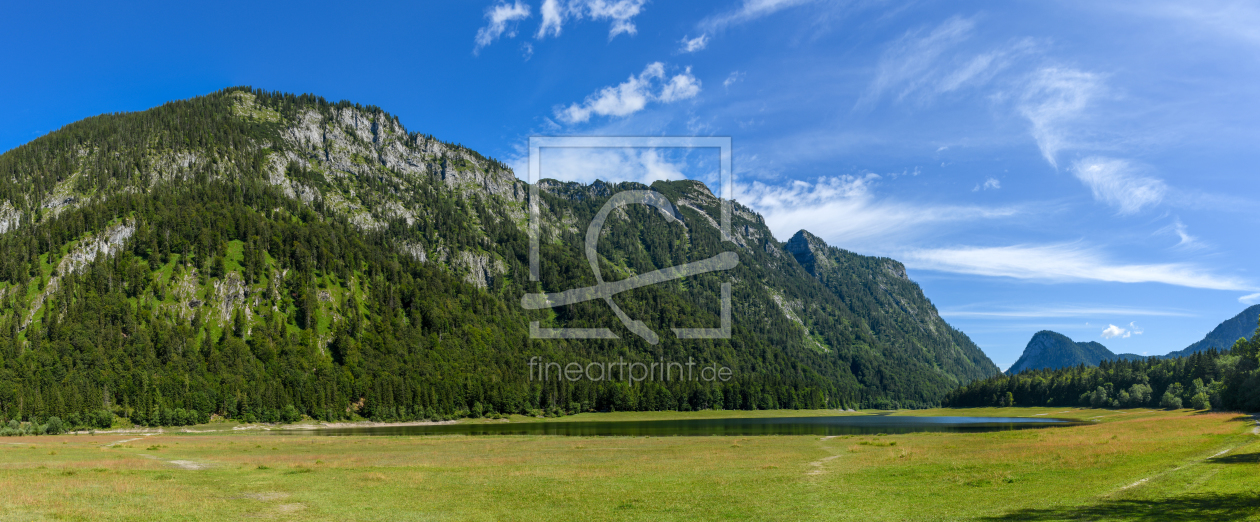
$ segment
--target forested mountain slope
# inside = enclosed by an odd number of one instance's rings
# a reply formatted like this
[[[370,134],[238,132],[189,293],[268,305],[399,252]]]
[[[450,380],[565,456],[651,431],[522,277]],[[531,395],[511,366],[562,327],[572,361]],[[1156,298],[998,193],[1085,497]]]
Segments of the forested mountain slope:
[[[899,352],[908,360],[925,362],[934,371],[968,380],[982,378],[997,373],[998,369],[968,337],[945,322],[917,284],[910,280],[903,264],[893,259],[859,255],[827,244],[809,232],[800,230],[784,246],[802,266],[843,302],[851,315],[862,320],[880,343]]]
[[[613,298],[625,312],[663,334],[655,346],[627,332],[602,300],[543,310],[522,310],[522,295],[595,284],[582,250],[586,225],[614,192],[648,188],[638,184],[541,183],[541,281],[529,281],[527,187],[503,164],[466,148],[405,130],[396,119],[378,108],[235,87],[147,111],[91,117],[0,155],[0,395],[0,417],[84,419],[103,410],[138,424],[178,424],[214,414],[249,420],[276,420],[287,417],[408,419],[536,410],[844,407],[936,404],[952,387],[997,371],[966,337],[944,324],[904,275],[879,282],[901,290],[858,298],[832,275],[815,276],[773,238],[759,214],[735,204],[732,241],[721,241],[719,201],[702,184],[684,181],[653,184],[673,202],[682,220],[667,221],[656,210],[634,205],[613,213],[599,241],[599,262],[605,279],[614,280],[732,251],[740,257],[735,269],[631,290]],[[547,361],[688,361],[732,367],[728,382],[625,383],[531,379],[529,360],[535,356]],[[678,340],[668,329],[719,325],[720,285],[733,281],[733,331],[730,340]],[[530,340],[533,320],[545,327],[607,327],[619,333],[621,340]]]
[[[1168,353],[1165,357],[1182,357],[1212,349],[1222,350],[1229,349],[1239,338],[1251,338],[1257,331],[1257,317],[1260,317],[1260,305],[1253,305],[1232,318],[1223,322],[1206,335],[1204,339],[1194,343],[1182,350]]]

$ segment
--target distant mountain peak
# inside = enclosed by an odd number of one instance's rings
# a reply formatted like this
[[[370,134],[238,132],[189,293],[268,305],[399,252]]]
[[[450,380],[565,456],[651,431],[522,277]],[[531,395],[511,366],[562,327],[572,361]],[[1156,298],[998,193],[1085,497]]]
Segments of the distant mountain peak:
[[[825,257],[817,254],[829,246],[825,242],[807,231],[802,229],[792,236],[783,248],[794,257],[803,268],[813,276],[818,277],[819,270],[827,270],[831,265],[830,261]]]
[[[1131,354],[1115,354],[1097,341],[1076,342],[1064,335],[1050,330],[1043,330],[1036,333],[1029,342],[1020,358],[1007,370],[1007,374],[1013,375],[1026,370],[1039,369],[1056,369],[1080,365],[1097,366],[1102,360],[1139,359],[1143,356]]]

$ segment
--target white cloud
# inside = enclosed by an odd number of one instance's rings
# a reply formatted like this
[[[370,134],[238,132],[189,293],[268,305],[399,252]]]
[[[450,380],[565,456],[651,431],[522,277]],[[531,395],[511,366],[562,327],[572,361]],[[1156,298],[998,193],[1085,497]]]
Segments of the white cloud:
[[[723,86],[726,88],[735,83],[742,81],[746,75],[744,72],[734,71],[728,75],[728,76],[723,82]]]
[[[608,182],[632,181],[647,184],[660,180],[676,180],[687,179],[685,160],[672,159],[657,149],[611,148],[548,148],[541,152],[542,177],[547,178],[589,184],[597,180]]]
[[[997,190],[1001,188],[1000,181],[995,178],[990,177],[982,184],[978,184],[973,188],[973,192],[977,192],[983,190],[988,190],[990,189]]]
[[[947,223],[1013,216],[1020,211],[1013,208],[990,208],[963,206],[937,206],[894,201],[875,197],[873,187],[882,177],[873,173],[860,176],[821,177],[814,182],[796,181],[781,185],[769,185],[759,182],[748,185],[740,184],[735,187],[735,199],[761,213],[776,237],[789,237],[800,229],[810,230],[832,244],[851,249],[863,246],[886,247],[886,243],[895,236],[921,234]]]
[[[518,0],[512,4],[498,3],[487,10],[485,16],[488,21],[487,26],[478,30],[475,39],[474,55],[482,48],[491,44],[505,33],[510,37],[515,37],[515,22],[529,17],[531,13],[529,5],[523,4]]]
[[[809,3],[814,0],[745,0],[741,6],[736,9],[705,18],[697,25],[707,32],[719,31],[730,26],[742,24],[774,13],[787,8]]]
[[[595,0],[586,0],[586,13],[591,19],[596,20],[606,19],[612,21],[609,36],[610,40],[619,34],[625,33],[633,35],[638,32],[631,20],[639,14],[646,0],[621,0],[617,1]]]
[[[1135,169],[1128,161],[1101,157],[1090,157],[1073,163],[1072,172],[1077,178],[1090,188],[1095,199],[1116,207],[1119,214],[1133,214],[1139,212],[1143,207],[1157,205],[1162,201],[1167,190],[1167,186],[1162,180],[1137,174]]]
[[[632,19],[640,14],[647,0],[567,0],[545,0],[540,9],[543,20],[535,37],[542,39],[548,36],[559,36],[564,23],[569,20],[580,20],[588,18],[595,21],[608,20],[611,25],[609,35],[610,40],[621,34],[635,35],[638,30]]]
[[[689,65],[683,73],[673,76],[664,86],[658,98],[662,103],[669,103],[694,97],[700,92],[700,81],[691,74],[691,68]]]
[[[710,37],[706,34],[702,34],[694,38],[690,38],[684,37],[681,42],[682,45],[680,51],[684,53],[690,53],[699,51],[706,48]]]
[[[566,108],[556,110],[556,117],[566,123],[572,124],[586,122],[592,115],[624,117],[644,109],[650,101],[669,103],[694,97],[700,92],[701,82],[692,75],[690,66],[683,72],[667,79],[664,64],[660,62],[650,63],[639,75],[632,75],[624,82],[615,86],[606,87],[589,96],[581,103],[575,103]]]
[[[1110,339],[1116,337],[1128,338],[1132,333],[1126,329],[1114,325],[1110,325],[1102,331],[1101,336],[1105,339]]]
[[[1133,322],[1129,322],[1129,331],[1134,335],[1142,335],[1144,332],[1144,330]]]
[[[540,39],[549,35],[559,37],[564,18],[564,11],[559,0],[545,0],[540,8],[540,14],[542,18],[542,22],[535,36]]]
[[[1239,298],[1238,301],[1243,304],[1247,304],[1249,305],[1253,304],[1260,303],[1260,293],[1255,293],[1246,295]]]
[[[1046,160],[1057,168],[1057,152],[1074,144],[1069,136],[1091,103],[1102,94],[1104,88],[1102,78],[1096,74],[1068,68],[1047,67],[1041,69],[1029,77],[1019,104],[1019,112],[1032,123],[1032,134]]]
[[[1144,264],[1122,264],[1113,262],[1096,250],[1073,243],[1040,245],[1020,245],[997,247],[966,247],[911,250],[901,254],[902,261],[912,268],[978,275],[1054,282],[1075,281],[1096,281],[1130,283],[1158,283],[1195,288],[1226,290],[1254,290],[1253,284],[1235,277],[1217,275],[1194,265],[1182,263]]]

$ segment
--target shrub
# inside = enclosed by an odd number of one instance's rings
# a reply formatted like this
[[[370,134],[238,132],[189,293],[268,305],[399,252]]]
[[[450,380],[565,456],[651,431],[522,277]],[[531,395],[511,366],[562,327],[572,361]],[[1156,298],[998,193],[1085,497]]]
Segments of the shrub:
[[[283,409],[281,413],[282,420],[286,423],[292,423],[301,420],[301,413],[291,404],[287,404]]]
[[[103,429],[107,429],[113,426],[113,415],[109,410],[100,409],[90,414],[88,424],[92,427]]]
[[[1089,403],[1091,407],[1098,408],[1110,406],[1110,397],[1105,387],[1098,386],[1095,391],[1089,394]]]
[[[50,435],[55,435],[63,433],[66,429],[65,425],[59,417],[53,416],[48,419],[46,426],[46,432]]]
[[[1210,410],[1211,406],[1209,398],[1207,394],[1203,392],[1200,392],[1192,397],[1190,401],[1191,407],[1196,410]]]
[[[1141,406],[1150,402],[1153,391],[1149,385],[1145,384],[1134,384],[1128,389],[1129,401],[1129,405],[1136,406]]]
[[[1182,402],[1181,398],[1175,395],[1170,392],[1166,392],[1161,399],[1160,406],[1165,409],[1171,410],[1180,409],[1182,408]]]

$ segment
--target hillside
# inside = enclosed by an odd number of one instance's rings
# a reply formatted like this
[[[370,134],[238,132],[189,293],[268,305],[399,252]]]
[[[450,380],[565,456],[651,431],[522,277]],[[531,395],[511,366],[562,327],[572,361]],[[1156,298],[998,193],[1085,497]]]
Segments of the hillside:
[[[864,256],[831,246],[809,232],[800,230],[785,244],[785,248],[809,274],[813,276],[842,301],[851,314],[862,319],[880,342],[897,350],[909,361],[928,361],[933,371],[972,380],[997,373],[998,369],[968,337],[945,322],[917,284],[910,280],[903,264],[893,259]]]
[[[1013,375],[1031,369],[1055,369],[1072,367],[1083,364],[1087,366],[1098,366],[1100,362],[1112,360],[1136,360],[1144,357],[1132,354],[1115,354],[1098,342],[1075,342],[1064,335],[1046,330],[1036,333],[1029,342],[1021,356],[1005,373]]]
[[[1253,336],[1257,330],[1257,319],[1260,315],[1260,305],[1253,305],[1232,318],[1223,322],[1206,335],[1204,339],[1194,343],[1182,350],[1168,353],[1165,357],[1182,357],[1212,349],[1227,350],[1231,348],[1237,340],[1241,338],[1245,339]]]
[[[956,385],[996,373],[996,368],[964,335],[947,326],[901,269],[887,275],[874,269],[892,261],[844,254],[855,275],[805,267],[772,236],[760,215],[735,203],[732,241],[723,241],[716,225],[720,202],[699,182],[656,182],[683,219],[670,221],[642,206],[624,207],[610,218],[598,245],[601,270],[611,281],[732,251],[740,257],[735,270],[631,290],[614,298],[623,311],[658,332],[719,324],[719,284],[733,280],[733,331],[730,340],[686,341],[665,334],[655,346],[627,332],[601,300],[530,312],[521,308],[522,295],[595,284],[582,250],[584,227],[614,192],[648,188],[634,183],[584,185],[543,181],[540,185],[542,280],[529,282],[527,188],[504,164],[463,147],[410,131],[379,108],[293,95],[235,88],[137,113],[104,115],[79,121],[0,156],[0,316],[0,414],[7,418],[55,415],[74,419],[102,409],[140,424],[176,424],[214,414],[248,420],[275,420],[287,417],[409,419],[537,410],[848,407],[935,404]],[[694,360],[733,368],[731,381],[707,383],[537,382],[526,363],[534,356],[553,362]],[[620,334],[621,340],[530,340],[530,322],[547,327],[608,327]],[[867,295],[850,291],[853,283],[868,286]]]

